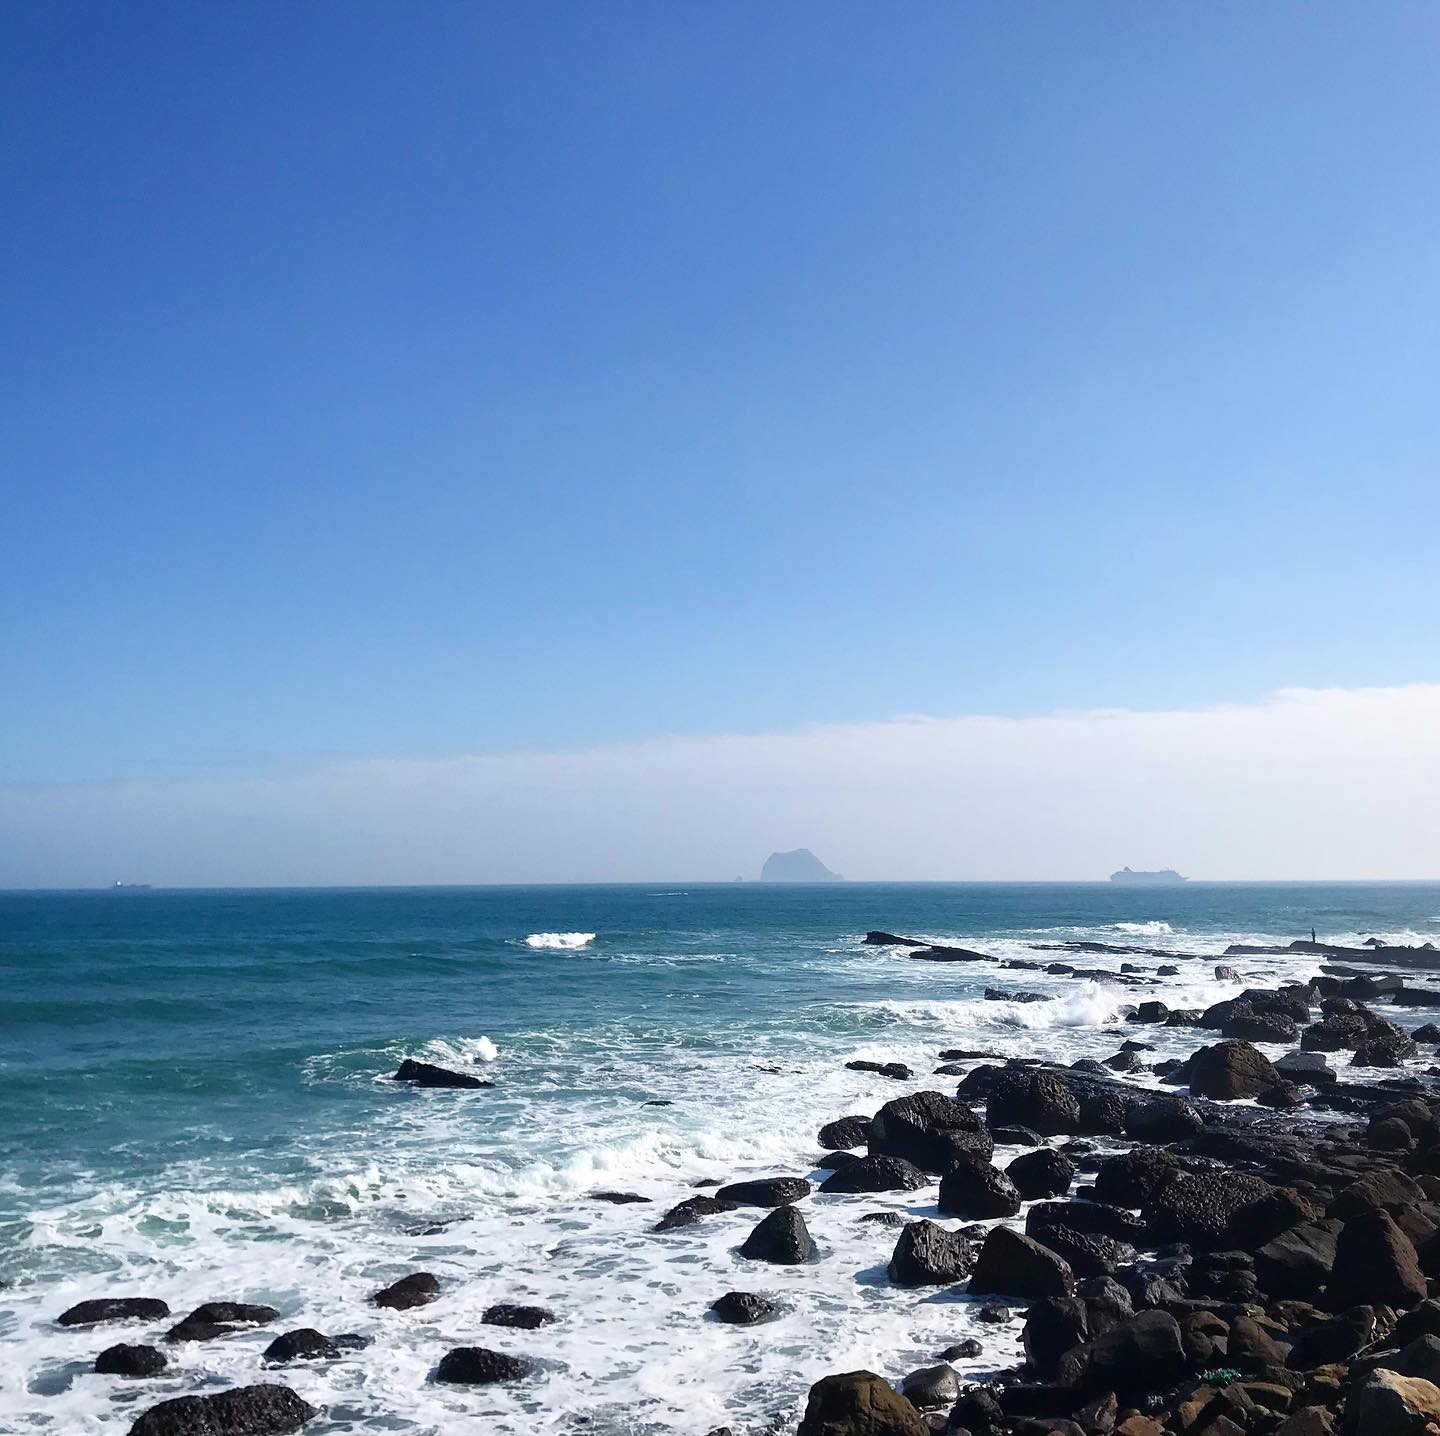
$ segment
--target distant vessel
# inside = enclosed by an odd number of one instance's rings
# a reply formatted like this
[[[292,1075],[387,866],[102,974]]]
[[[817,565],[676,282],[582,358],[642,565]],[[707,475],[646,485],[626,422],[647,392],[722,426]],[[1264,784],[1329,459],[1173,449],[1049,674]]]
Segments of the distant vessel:
[[[152,886],[147,883],[136,883],[117,881],[113,885],[113,890],[149,890]]]
[[[1138,871],[1127,866],[1109,875],[1112,883],[1169,884],[1185,882],[1189,880],[1171,868],[1157,871]]]

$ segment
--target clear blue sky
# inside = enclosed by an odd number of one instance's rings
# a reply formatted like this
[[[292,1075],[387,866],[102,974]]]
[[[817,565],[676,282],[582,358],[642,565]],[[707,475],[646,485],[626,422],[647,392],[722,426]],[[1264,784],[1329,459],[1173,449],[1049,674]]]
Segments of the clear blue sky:
[[[884,717],[1241,700],[1281,685],[1367,685],[1435,678],[1440,662],[1440,188],[1440,10],[1432,3],[752,3],[12,3],[0,10],[0,778],[23,782],[280,769],[331,755],[431,755]]]

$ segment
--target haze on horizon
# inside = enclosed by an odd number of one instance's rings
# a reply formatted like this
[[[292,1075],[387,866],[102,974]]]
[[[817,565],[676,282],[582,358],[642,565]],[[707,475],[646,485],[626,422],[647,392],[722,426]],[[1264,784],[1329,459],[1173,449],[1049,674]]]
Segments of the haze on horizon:
[[[1114,866],[1173,866],[1197,878],[1440,877],[1440,615],[1433,548],[1440,527],[1438,9],[1422,0],[1385,5],[914,4],[530,6],[503,0],[413,7],[358,0],[236,6],[53,0],[0,14],[0,326],[0,536],[0,886],[728,879],[798,845],[851,878],[1103,878]]]

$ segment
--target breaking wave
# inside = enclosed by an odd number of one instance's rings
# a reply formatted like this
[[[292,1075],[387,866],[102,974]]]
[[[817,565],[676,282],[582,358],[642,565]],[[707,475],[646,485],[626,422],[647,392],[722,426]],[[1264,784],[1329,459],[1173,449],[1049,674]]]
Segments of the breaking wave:
[[[576,950],[584,947],[593,942],[597,934],[593,932],[544,932],[530,934],[525,938],[526,945],[533,949],[550,950]]]

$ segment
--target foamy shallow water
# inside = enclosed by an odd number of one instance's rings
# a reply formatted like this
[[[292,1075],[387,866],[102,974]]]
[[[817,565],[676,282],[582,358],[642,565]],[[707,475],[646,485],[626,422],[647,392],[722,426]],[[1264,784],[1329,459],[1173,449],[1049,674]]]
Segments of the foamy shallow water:
[[[821,1123],[927,1086],[952,1091],[955,1077],[931,1078],[941,1047],[1061,1060],[1109,1055],[1129,1036],[1154,1044],[1153,1060],[1190,1051],[1195,1034],[1124,1024],[1125,1006],[1154,995],[1174,1006],[1202,1006],[1239,990],[1211,973],[1226,944],[1283,936],[1229,897],[1233,925],[1158,916],[1100,908],[1093,921],[1035,921],[997,895],[985,920],[943,925],[945,898],[896,887],[865,898],[869,920],[825,894],[758,911],[726,892],[695,920],[682,895],[580,890],[552,907],[531,892],[480,914],[495,930],[447,912],[444,938],[421,932],[404,902],[377,949],[368,924],[311,915],[306,938],[291,908],[264,933],[208,954],[212,985],[159,980],[169,1002],[206,1010],[242,971],[290,955],[248,1016],[216,1010],[183,1039],[172,1016],[137,1019],[174,1050],[145,1059],[141,1032],[61,1020],[33,993],[0,1077],[30,1138],[7,1147],[0,1210],[6,1276],[15,1282],[1,1313],[0,1431],[122,1433],[141,1408],[167,1396],[277,1378],[323,1410],[307,1431],[438,1433],[480,1421],[496,1431],[692,1432],[794,1419],[809,1383],[828,1371],[865,1366],[897,1379],[972,1334],[985,1351],[961,1371],[980,1375],[1018,1359],[1018,1326],[980,1325],[963,1295],[892,1288],[883,1272],[897,1233],[858,1218],[884,1208],[935,1218],[934,1193],[809,1197],[801,1206],[823,1257],[800,1269],[745,1262],[735,1250],[764,1212],[742,1209],[666,1235],[648,1228],[699,1181],[813,1172]],[[156,1340],[169,1323],[62,1331],[52,1319],[75,1300],[119,1293],[162,1296],[178,1314],[214,1298],[267,1302],[282,1312],[275,1326],[167,1350],[174,1366],[162,1381],[127,1383],[89,1371],[96,1352],[117,1341]],[[873,924],[962,943],[1003,956],[1114,969],[1122,960],[1034,951],[1033,942],[1078,939],[1140,943],[1207,955],[1144,989],[987,965],[917,963],[857,940]],[[535,1379],[509,1388],[446,1388],[428,1378],[441,1353],[458,1344],[483,1344],[533,1359]],[[298,1326],[365,1334],[372,1344],[333,1363],[263,1372],[259,1355],[277,1332]],[[494,1089],[414,1092],[387,1080],[403,1055],[477,1069]],[[378,1311],[366,1298],[396,1276],[423,1268],[442,1278],[441,1300],[415,1312]],[[747,1329],[715,1323],[708,1305],[729,1289],[760,1291],[784,1304],[779,1320]],[[482,1326],[479,1314],[501,1300],[549,1306],[560,1320],[534,1333]],[[1317,969],[1309,959],[1253,958],[1233,962],[1247,982],[1304,978]],[[845,1070],[850,1058],[906,1062],[920,1075],[903,1084]],[[116,976],[117,1003],[151,1003],[157,994],[127,968]],[[145,962],[171,973],[174,931],[141,939]],[[652,1203],[614,1206],[589,1199],[597,1189],[636,1191]],[[984,987],[1047,993],[1044,1002],[985,1001]],[[220,1061],[215,1036],[249,1023],[239,1053]],[[75,939],[94,977],[113,957]],[[588,939],[540,947],[529,936]]]

